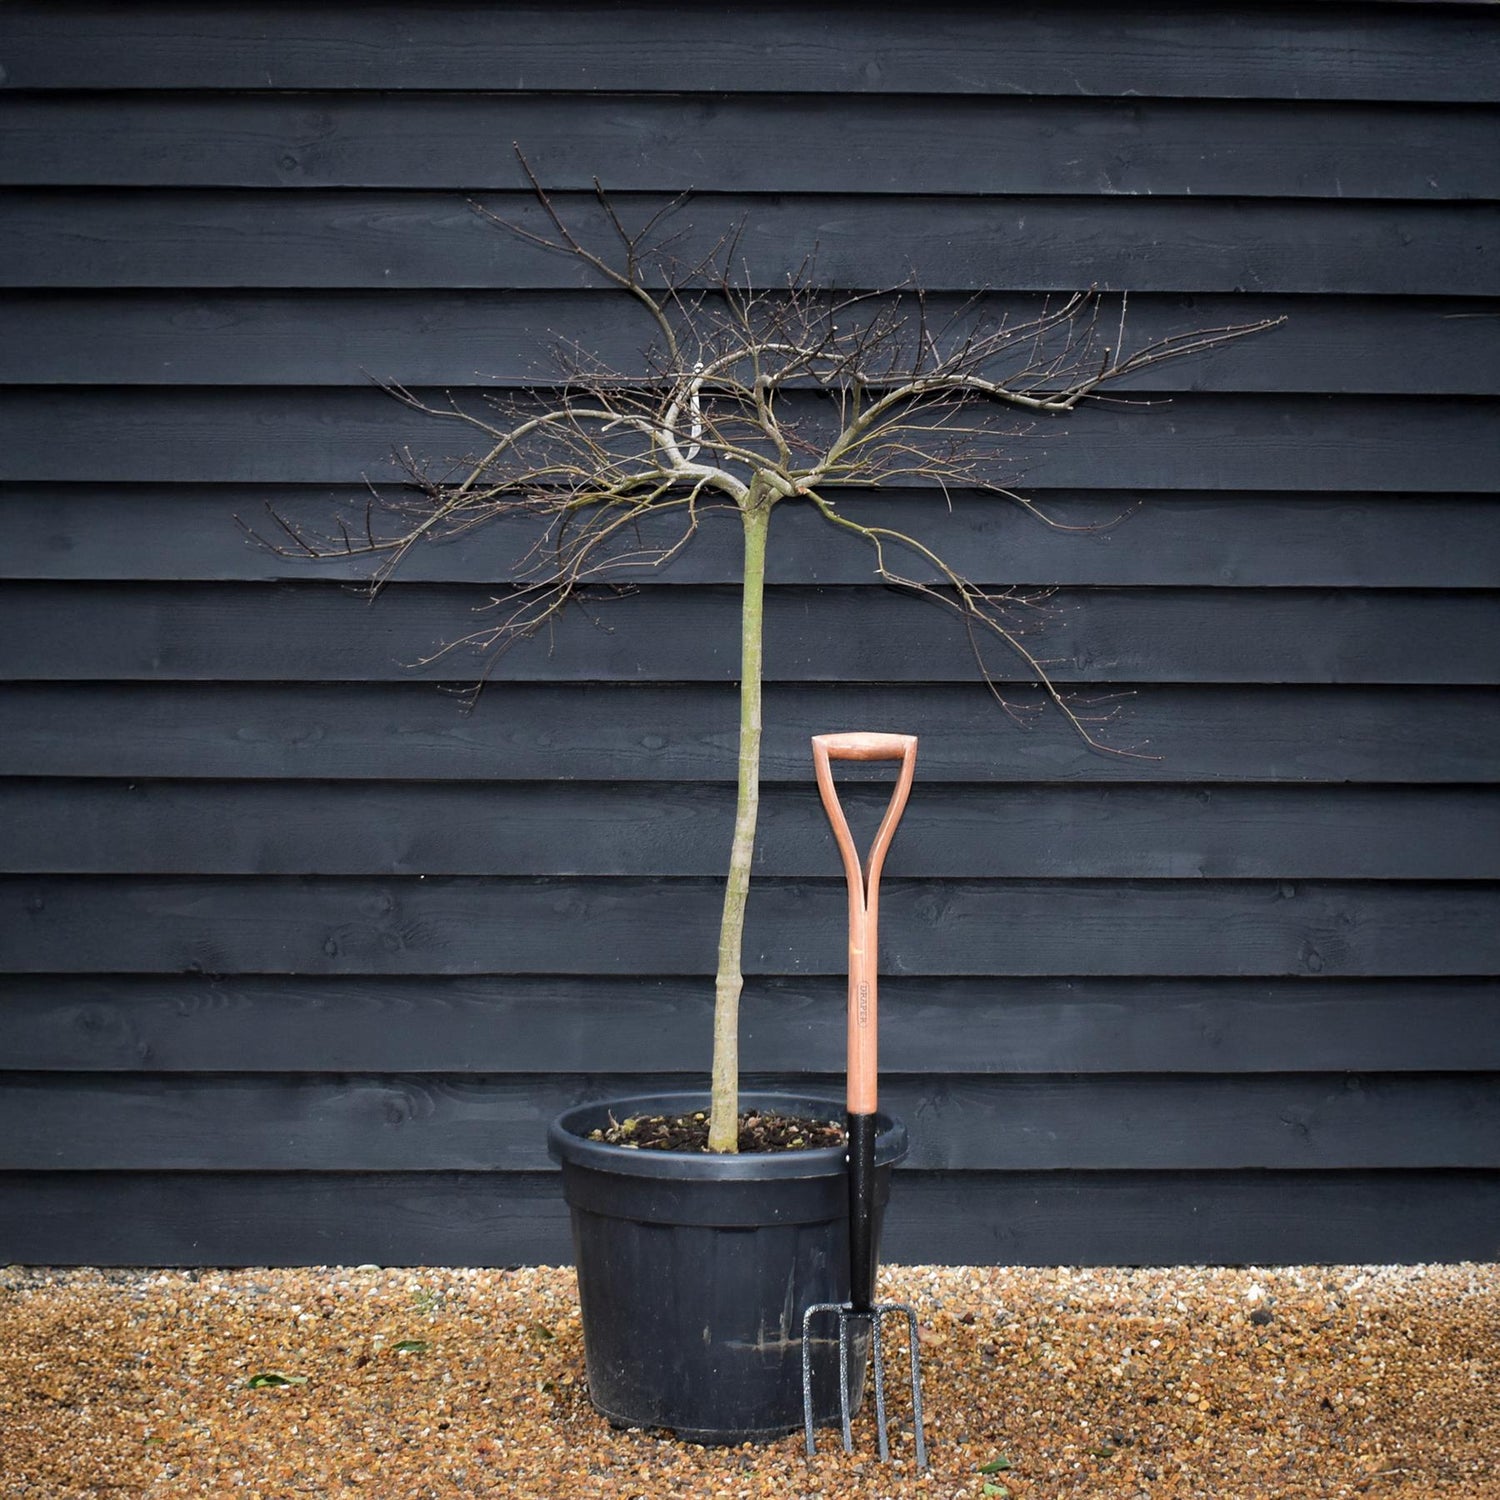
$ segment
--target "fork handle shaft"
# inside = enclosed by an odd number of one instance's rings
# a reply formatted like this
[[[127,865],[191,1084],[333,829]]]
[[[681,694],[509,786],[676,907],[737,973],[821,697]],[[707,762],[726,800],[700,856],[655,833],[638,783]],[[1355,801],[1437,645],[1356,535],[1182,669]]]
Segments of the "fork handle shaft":
[[[848,1136],[850,1208],[849,1221],[850,1251],[850,1302],[855,1312],[868,1312],[873,1305],[876,1261],[875,1210],[875,1149],[877,1130],[877,1115],[849,1113],[846,1118]]]

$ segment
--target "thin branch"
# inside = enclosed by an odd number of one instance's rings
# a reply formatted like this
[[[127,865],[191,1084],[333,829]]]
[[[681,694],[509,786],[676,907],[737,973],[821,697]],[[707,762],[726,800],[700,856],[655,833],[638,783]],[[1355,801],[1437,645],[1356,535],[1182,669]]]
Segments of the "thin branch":
[[[1015,595],[998,596],[978,586],[952,568],[936,552],[908,534],[888,527],[863,525],[840,512],[813,490],[803,492],[827,521],[858,536],[873,547],[875,572],[883,581],[960,614],[984,682],[1001,706],[1013,713],[1013,706],[1002,696],[985,663],[977,630],[989,631],[1019,658],[1072,728],[1092,748],[1108,755],[1136,759],[1159,759],[1102,743],[1090,730],[1058,688],[1043,663],[1005,623],[999,611],[1002,603],[1016,604]],[[889,567],[886,560],[887,542],[908,549],[934,568],[954,590],[953,597],[925,582],[902,575]]]
[[[991,317],[982,296],[937,313],[921,287],[910,283],[880,291],[832,292],[818,285],[811,256],[775,291],[755,287],[740,260],[741,222],[695,259],[681,262],[663,228],[688,195],[672,198],[634,232],[596,181],[595,193],[613,248],[596,250],[571,226],[518,146],[516,155],[547,227],[541,233],[475,204],[476,212],[528,243],[572,258],[636,301],[657,334],[634,367],[614,369],[576,346],[565,358],[558,387],[533,392],[529,404],[496,397],[425,397],[396,384],[385,388],[423,416],[461,424],[482,440],[473,454],[443,465],[399,454],[409,488],[373,497],[361,535],[318,536],[273,511],[273,547],[293,556],[375,555],[378,588],[421,542],[454,538],[501,519],[535,523],[537,544],[518,565],[517,588],[485,607],[500,612],[492,624],[453,643],[497,653],[551,625],[572,600],[617,576],[667,566],[696,535],[700,509],[711,495],[731,506],[803,500],[833,525],[873,548],[873,576],[959,614],[985,681],[1000,699],[982,647],[997,641],[1014,655],[1086,744],[1107,754],[1134,755],[1105,744],[1006,619],[1021,602],[1014,593],[983,588],[951,567],[934,547],[894,528],[862,524],[838,510],[829,491],[929,484],[946,501],[955,488],[1006,497],[1055,530],[1092,530],[1058,520],[1004,482],[1002,467],[1019,429],[1004,416],[1065,416],[1090,401],[1116,400],[1119,382],[1170,361],[1195,357],[1276,325],[1279,319],[1165,335],[1130,350],[1125,296],[1112,316],[1095,288],[1044,300],[1035,315]],[[683,529],[662,546],[639,543],[639,524],[658,512],[683,516]],[[917,558],[940,582],[908,577],[890,562],[893,550]]]

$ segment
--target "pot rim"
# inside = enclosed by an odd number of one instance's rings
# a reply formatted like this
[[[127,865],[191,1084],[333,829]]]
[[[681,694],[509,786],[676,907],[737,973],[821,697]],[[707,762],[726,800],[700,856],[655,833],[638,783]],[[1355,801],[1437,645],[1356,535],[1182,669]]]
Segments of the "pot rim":
[[[841,1175],[847,1171],[847,1153],[843,1145],[796,1151],[744,1153],[711,1153],[645,1150],[588,1140],[585,1133],[601,1126],[611,1114],[685,1114],[709,1107],[709,1092],[699,1091],[616,1096],[574,1105],[554,1118],[548,1129],[548,1154],[566,1167],[579,1167],[613,1174],[662,1179],[718,1181],[799,1179]],[[845,1116],[845,1101],[824,1095],[751,1089],[740,1094],[741,1109],[749,1107],[840,1120]],[[883,1109],[877,1113],[876,1165],[889,1167],[904,1158],[909,1148],[905,1124]]]

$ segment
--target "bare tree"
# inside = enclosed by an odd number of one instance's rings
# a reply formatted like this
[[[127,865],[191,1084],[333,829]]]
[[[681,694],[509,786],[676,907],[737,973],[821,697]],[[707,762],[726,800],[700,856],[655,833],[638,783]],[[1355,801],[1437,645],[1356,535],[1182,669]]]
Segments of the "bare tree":
[[[916,285],[844,295],[819,287],[810,261],[773,288],[753,287],[731,232],[700,259],[678,260],[662,226],[681,198],[637,229],[628,228],[596,181],[596,195],[614,240],[607,254],[586,245],[521,157],[548,230],[541,234],[474,207],[508,232],[580,262],[639,304],[649,329],[635,370],[608,369],[579,348],[569,352],[557,384],[522,398],[424,399],[401,387],[388,387],[414,410],[467,428],[475,447],[462,462],[437,464],[402,454],[409,484],[401,493],[375,495],[360,533],[317,534],[280,518],[283,551],[317,555],[371,554],[377,587],[424,540],[457,537],[501,518],[532,517],[537,533],[520,586],[500,600],[487,626],[448,644],[497,654],[544,628],[585,590],[627,570],[661,567],[689,544],[710,507],[737,511],[743,530],[738,797],[718,946],[709,1149],[735,1150],[742,939],[757,818],[762,727],[763,590],[770,515],[785,501],[811,506],[827,523],[869,545],[874,576],[951,610],[968,634],[989,690],[1012,712],[983,661],[986,641],[1011,651],[1075,732],[1097,751],[1126,754],[1101,742],[1090,718],[1069,702],[1010,622],[1015,595],[973,582],[912,534],[857,519],[840,508],[840,492],[913,484],[996,492],[1023,506],[1044,525],[1059,524],[995,478],[1018,430],[1010,419],[1066,415],[1136,371],[1210,350],[1281,320],[1200,330],[1126,350],[1124,296],[1112,308],[1092,290],[1055,300],[1026,320],[988,317],[982,297],[939,319]],[[638,529],[648,517],[668,519],[668,539],[645,545]]]

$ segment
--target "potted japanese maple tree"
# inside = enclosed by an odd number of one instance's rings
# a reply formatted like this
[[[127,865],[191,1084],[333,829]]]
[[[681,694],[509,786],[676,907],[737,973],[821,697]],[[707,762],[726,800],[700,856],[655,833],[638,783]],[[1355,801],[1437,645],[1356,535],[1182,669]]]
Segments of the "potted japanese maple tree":
[[[617,1423],[664,1427],[703,1441],[733,1441],[785,1431],[801,1424],[800,1309],[846,1297],[844,1153],[835,1125],[842,1102],[799,1095],[740,1095],[738,1049],[743,940],[760,794],[765,574],[773,517],[782,506],[808,507],[833,529],[868,545],[873,576],[950,611],[974,643],[979,676],[1001,697],[983,662],[985,642],[1014,654],[1063,720],[1089,745],[1112,755],[1013,627],[1013,596],[964,577],[928,541],[859,514],[858,500],[893,484],[991,491],[1056,524],[997,478],[1022,422],[1065,417],[1102,390],[1147,367],[1212,349],[1270,323],[1180,333],[1127,352],[1123,298],[1110,318],[1093,290],[1046,301],[1023,319],[992,318],[982,297],[939,319],[918,283],[873,294],[841,294],[819,286],[811,263],[792,269],[779,286],[756,290],[740,270],[734,234],[684,263],[661,236],[664,213],[633,229],[601,190],[587,231],[561,213],[522,157],[536,200],[530,223],[495,219],[501,229],[575,261],[640,309],[643,333],[638,362],[621,370],[574,350],[554,383],[513,400],[431,399],[391,386],[410,407],[468,431],[471,454],[458,465],[406,459],[406,486],[376,499],[366,527],[329,536],[293,526],[299,553],[371,553],[378,586],[417,545],[521,518],[534,527],[527,571],[481,629],[446,645],[492,656],[544,629],[593,585],[668,564],[717,510],[737,518],[741,540],[739,715],[735,813],[717,944],[710,1087],[697,1094],[591,1101],[563,1113],[548,1132],[572,1211],[593,1402]],[[878,1136],[879,1193],[905,1149],[905,1128],[886,1116]],[[838,1408],[833,1368],[814,1394],[820,1413]]]

